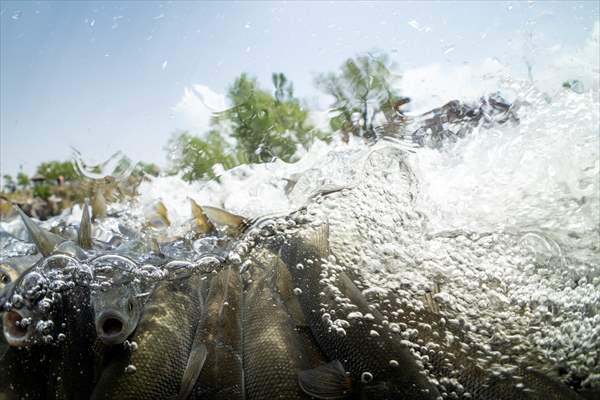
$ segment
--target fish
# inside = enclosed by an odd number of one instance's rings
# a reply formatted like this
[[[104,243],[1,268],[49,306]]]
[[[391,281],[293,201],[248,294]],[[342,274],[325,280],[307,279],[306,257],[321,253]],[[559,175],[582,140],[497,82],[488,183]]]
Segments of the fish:
[[[8,382],[7,386],[0,384],[0,399],[2,394],[9,398],[71,399],[88,398],[94,377],[94,363],[93,344],[95,337],[89,304],[89,288],[85,286],[75,286],[67,292],[55,293],[48,289],[42,276],[36,268],[30,268],[15,281],[13,293],[23,298],[19,308],[12,308],[3,315],[3,335],[10,346],[0,361],[0,382]],[[35,287],[39,288],[39,296],[28,297],[26,293]],[[26,327],[19,325],[26,319],[32,320]],[[41,302],[49,299],[48,306],[42,306]]]
[[[34,265],[36,264],[40,257],[39,255],[34,255],[32,256],[26,256],[16,257],[0,260],[0,333],[0,360],[4,357],[10,346],[9,341],[4,337],[7,333],[10,334],[10,331],[6,333],[4,332],[4,324],[3,322],[5,313],[4,308],[5,303],[11,299],[14,286],[21,276],[24,273]],[[8,318],[10,319],[10,314]]]
[[[253,262],[249,268],[250,277],[244,285],[242,315],[243,331],[243,361],[246,398],[251,399],[309,399],[310,395],[304,392],[298,383],[298,373],[315,365],[305,351],[303,340],[277,286],[278,280],[277,270],[284,267],[278,256],[265,249],[255,249],[251,257]]]
[[[47,345],[45,351],[51,358],[48,374],[46,398],[50,399],[73,400],[90,398],[97,373],[98,364],[103,356],[103,348],[97,345],[97,340],[93,317],[93,310],[90,303],[90,287],[86,285],[78,285],[61,295],[56,306],[52,310],[52,320],[54,324],[54,328],[52,332],[53,342]]]
[[[335,398],[337,392],[344,392],[342,382],[346,385],[345,393],[357,392],[364,398],[374,399],[415,398],[433,398],[456,395],[485,400],[500,399],[581,399],[577,393],[565,385],[531,368],[520,366],[505,374],[496,374],[475,364],[474,359],[481,357],[480,348],[469,341],[465,332],[448,324],[435,307],[410,308],[402,296],[394,296],[378,303],[368,299],[356,285],[361,279],[354,271],[336,266],[328,268],[325,264],[331,255],[327,247],[328,227],[324,224],[311,234],[293,237],[283,243],[281,253],[287,265],[302,266],[290,270],[295,284],[302,290],[299,299],[306,317],[310,322],[313,334],[330,359],[335,360],[328,365],[301,372],[298,379],[306,392],[318,398]],[[332,378],[337,369],[339,387],[333,391]],[[343,370],[351,377],[351,382],[342,379]],[[342,313],[340,324],[332,319]],[[410,341],[403,338],[402,333],[412,336]],[[350,322],[343,319],[354,313]]]
[[[188,397],[207,357],[206,346],[199,341],[198,327],[203,318],[204,300],[202,296],[204,283],[198,273],[185,278],[171,281],[165,280],[157,284],[143,310],[140,322],[129,341],[129,346],[113,346],[112,353],[107,356],[90,399],[113,399],[117,400],[134,399],[184,399]]]
[[[104,344],[109,345],[122,344],[133,332],[137,327],[141,317],[144,304],[144,297],[140,284],[130,272],[117,271],[112,278],[112,283],[107,288],[100,288],[91,293],[91,304],[94,311],[94,323],[97,336]]]
[[[425,360],[427,372],[441,382],[440,391],[449,394],[455,391],[460,397],[468,394],[471,398],[489,400],[495,399],[502,400],[516,399],[573,400],[581,399],[580,395],[564,384],[532,368],[518,364],[502,373],[492,368],[495,362],[500,363],[489,352],[469,339],[467,332],[461,329],[460,323],[448,322],[443,316],[431,293],[427,293],[423,300],[424,307],[413,307],[410,303],[400,301],[404,297],[393,292],[389,295],[375,301],[388,320],[397,326],[404,326],[404,332],[412,330],[414,337],[411,341],[420,359]],[[488,369],[475,361],[481,360],[488,357]],[[439,286],[435,284],[433,294],[439,290]]]
[[[330,361],[328,364],[299,372],[298,379],[300,386],[305,393],[319,399],[343,398],[355,394],[371,399],[437,399],[440,395],[436,387],[426,376],[407,346],[385,334],[378,334],[383,320],[382,315],[371,309],[361,293],[344,273],[327,267],[330,252],[328,242],[329,226],[325,223],[311,232],[293,235],[282,243],[280,249],[281,258],[289,268],[303,313],[317,342]],[[336,323],[331,314],[345,316],[352,311],[367,316],[359,321]],[[343,298],[348,299],[351,305],[339,305]]]
[[[241,311],[242,279],[238,268],[232,265],[226,265],[215,273],[207,275],[210,280],[206,294],[206,313],[200,329],[200,341],[207,347],[207,358],[193,389],[193,399],[226,399],[231,400],[244,399],[244,386],[242,358],[242,330]]]

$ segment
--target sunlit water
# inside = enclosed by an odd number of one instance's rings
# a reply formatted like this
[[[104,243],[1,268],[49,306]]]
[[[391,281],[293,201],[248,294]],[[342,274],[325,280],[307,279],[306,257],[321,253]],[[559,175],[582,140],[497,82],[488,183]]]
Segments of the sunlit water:
[[[166,205],[172,226],[149,233],[166,242],[184,236],[190,228],[190,198],[200,204],[217,206],[249,218],[284,215],[304,206],[330,224],[330,244],[339,264],[359,272],[370,286],[367,292],[388,292],[420,302],[429,292],[446,319],[465,325],[473,342],[503,350],[505,365],[520,361],[568,381],[578,380],[597,387],[600,383],[600,197],[599,110],[598,93],[590,90],[580,94],[565,89],[549,97],[528,83],[506,80],[498,83],[498,91],[517,105],[520,122],[476,128],[462,139],[449,140],[439,149],[410,145],[403,140],[382,140],[370,146],[358,141],[347,144],[316,142],[297,163],[287,164],[280,161],[239,167],[223,173],[218,180],[188,184],[178,176],[156,178],[141,184],[138,198],[109,206],[109,217],[96,223],[94,236],[107,242],[122,224],[132,232],[144,232],[148,212],[159,199]],[[2,230],[15,236],[2,241],[4,257],[33,253],[33,249],[19,220],[2,222]],[[61,224],[77,225],[81,217],[82,207],[76,207],[42,224],[48,228]],[[193,258],[210,248],[211,243],[194,243],[195,254],[173,249],[172,256]],[[89,171],[93,179],[102,179],[101,173]],[[343,189],[324,196],[314,195],[335,189]],[[83,172],[90,167],[80,163]]]

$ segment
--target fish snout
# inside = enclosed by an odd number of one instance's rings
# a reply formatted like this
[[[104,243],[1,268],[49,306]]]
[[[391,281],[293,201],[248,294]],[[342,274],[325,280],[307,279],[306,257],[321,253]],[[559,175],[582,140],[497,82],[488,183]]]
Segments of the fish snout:
[[[108,311],[101,314],[96,320],[96,328],[97,334],[100,340],[107,345],[111,345],[123,343],[127,339],[128,333],[126,327],[126,318],[118,312],[112,311]]]
[[[27,345],[30,338],[33,332],[33,327],[25,312],[17,309],[12,309],[4,313],[2,318],[3,328],[3,332],[6,342],[11,346],[18,347]]]

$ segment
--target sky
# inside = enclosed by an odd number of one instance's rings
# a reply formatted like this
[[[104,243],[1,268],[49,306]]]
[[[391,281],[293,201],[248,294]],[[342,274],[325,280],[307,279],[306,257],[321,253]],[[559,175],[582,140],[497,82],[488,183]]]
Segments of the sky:
[[[369,51],[384,51],[394,60],[396,70],[403,75],[401,87],[407,96],[416,96],[415,108],[425,108],[466,93],[477,97],[472,81],[507,66],[524,74],[528,62],[539,80],[553,68],[568,76],[589,75],[586,79],[597,86],[599,1],[459,2],[154,2],[0,1],[0,174],[32,173],[41,161],[70,159],[73,147],[80,151],[87,163],[99,163],[120,149],[133,159],[166,165],[165,145],[173,133],[185,129],[197,134],[205,133],[211,113],[226,108],[225,92],[241,71],[256,76],[263,87],[271,88],[271,72],[284,72],[294,83],[295,91],[313,110],[327,110],[328,99],[314,87],[315,74],[336,70],[345,59]]]

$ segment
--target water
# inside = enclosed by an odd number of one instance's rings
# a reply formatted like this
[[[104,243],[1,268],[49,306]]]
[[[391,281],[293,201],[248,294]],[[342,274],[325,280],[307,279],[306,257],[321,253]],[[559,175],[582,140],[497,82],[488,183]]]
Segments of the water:
[[[308,217],[329,222],[333,263],[356,273],[366,281],[365,295],[392,293],[422,307],[434,307],[448,322],[464,328],[470,340],[490,353],[476,361],[483,367],[506,371],[522,362],[572,385],[600,388],[600,157],[599,98],[597,89],[579,93],[565,88],[549,96],[525,81],[501,79],[495,89],[515,106],[519,122],[481,124],[468,129],[464,137],[448,137],[434,148],[387,137],[371,144],[351,140],[349,144],[316,142],[296,163],[273,162],[242,166],[222,173],[218,180],[185,183],[179,175],[146,179],[137,186],[137,196],[109,203],[108,216],[95,222],[94,237],[107,243],[119,236],[125,244],[106,247],[127,257],[113,256],[114,268],[126,270],[148,283],[172,278],[192,268],[211,270],[227,259],[245,270],[244,258],[254,242],[248,239],[227,247],[217,238],[190,239],[191,223],[190,198],[199,204],[219,207],[252,220],[262,220],[262,235],[270,225],[288,227],[282,217],[305,206]],[[102,250],[78,262],[76,254],[55,256],[41,266],[57,291],[69,290],[72,281],[98,285],[115,283],[93,272]],[[33,250],[18,220],[2,221],[2,258],[31,254]],[[117,181],[124,181],[134,168],[127,158],[112,157],[101,169],[77,164],[91,180],[100,181],[114,169]],[[41,224],[45,227],[59,229],[67,236],[78,223],[83,208],[77,207]],[[157,239],[164,255],[181,260],[160,268],[153,267],[148,242]],[[159,201],[167,208],[169,224],[149,227],[148,220]],[[341,327],[353,318],[338,315],[330,318]],[[50,329],[42,323],[37,330],[44,333]],[[499,358],[492,349],[503,349]],[[295,295],[302,295],[302,289],[294,288]]]

